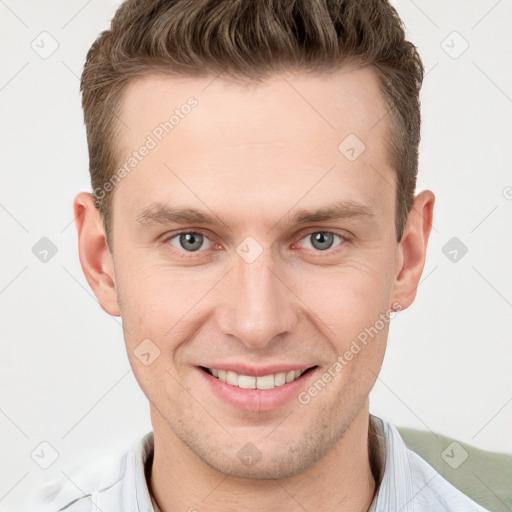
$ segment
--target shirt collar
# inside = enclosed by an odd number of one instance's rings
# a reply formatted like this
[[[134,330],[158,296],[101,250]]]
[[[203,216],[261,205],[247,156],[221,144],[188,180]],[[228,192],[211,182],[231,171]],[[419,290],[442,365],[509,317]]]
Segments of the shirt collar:
[[[405,509],[414,498],[411,470],[407,453],[407,448],[397,429],[390,423],[370,414],[369,427],[369,444],[370,460],[376,484],[376,493],[368,512],[383,512],[391,510],[398,512]],[[150,475],[154,452],[154,443],[153,432],[148,432],[138,443],[135,449],[130,454],[132,460],[128,461],[128,467],[133,468],[131,478],[134,485],[127,486],[126,492],[131,488],[135,496],[125,496],[126,502],[136,502],[140,512],[161,512],[157,506],[149,490]]]
[[[378,450],[381,455],[381,477],[376,494],[367,512],[385,512],[392,510],[397,512],[412,509],[412,502],[414,498],[412,475],[408,454],[408,449],[396,428],[390,423],[370,414],[370,421],[377,431],[375,438],[378,445]]]

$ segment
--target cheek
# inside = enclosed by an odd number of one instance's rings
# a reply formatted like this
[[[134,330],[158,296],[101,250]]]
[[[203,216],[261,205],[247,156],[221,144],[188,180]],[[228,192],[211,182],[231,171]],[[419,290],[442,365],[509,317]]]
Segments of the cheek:
[[[186,269],[178,269],[159,264],[151,264],[131,257],[131,261],[119,261],[119,279],[117,292],[120,299],[122,317],[126,332],[125,336],[127,344],[132,345],[145,338],[152,339],[168,351],[176,340],[186,339],[186,325],[201,315],[201,301],[219,278],[217,274],[190,268]]]
[[[362,400],[367,392],[372,388],[381,366],[385,351],[390,319],[390,304],[392,293],[392,270],[389,266],[390,257],[383,253],[374,252],[372,258],[358,258],[346,259],[342,266],[328,269],[324,268],[311,272],[297,282],[303,283],[298,294],[313,313],[309,316],[333,349],[332,366],[337,362],[336,369],[331,366],[331,373],[337,376],[335,385],[346,390],[341,394],[346,397],[347,387]]]
[[[351,335],[357,334],[352,329],[363,328],[376,320],[381,313],[385,312],[388,308],[392,292],[392,272],[385,262],[376,257],[372,259],[359,259],[345,260],[342,265],[330,267],[311,267],[295,280],[297,294],[311,310],[333,330],[335,336],[344,332]]]
[[[354,404],[361,404],[367,397],[374,385],[381,368],[385,353],[390,320],[389,313],[380,313],[373,318],[364,319],[356,326],[356,321],[345,329],[335,341],[337,356],[331,365],[331,370],[336,376],[338,388],[344,390],[339,394],[340,408],[349,396]]]
[[[167,318],[169,322],[173,311],[167,304],[169,293],[164,294],[163,290],[169,291],[168,283],[162,282],[157,271],[148,268],[135,258],[130,260],[121,258],[116,263],[116,286],[127,343],[132,344],[137,342],[141,336],[149,338],[155,337],[159,322],[165,323]],[[167,311],[166,316],[161,313]]]
[[[132,347],[146,338],[157,340],[168,349],[175,343],[186,341],[187,334],[193,331],[191,324],[198,325],[220,304],[213,304],[210,299],[214,296],[220,301],[225,295],[223,288],[227,284],[218,281],[227,270],[222,266],[172,268],[161,263],[148,262],[142,257],[143,251],[134,251],[130,256],[120,257],[116,262],[116,284],[126,336],[126,342]],[[338,266],[304,265],[282,267],[280,273],[293,291],[289,296],[290,305],[301,310],[319,330],[323,331],[339,351],[364,328],[370,326],[388,307],[392,289],[391,255],[375,247],[368,247],[345,258]],[[216,293],[210,294],[214,287]]]
[[[182,339],[186,339],[186,334],[178,332],[182,324],[178,321],[186,314],[179,289],[182,283],[175,282],[158,269],[145,267],[133,257],[130,262],[126,261],[119,264],[119,284],[117,292],[120,299],[122,320],[127,354],[137,382],[150,401],[156,403],[163,392],[163,387],[172,386],[173,380],[169,370],[172,366],[171,361],[175,349]]]

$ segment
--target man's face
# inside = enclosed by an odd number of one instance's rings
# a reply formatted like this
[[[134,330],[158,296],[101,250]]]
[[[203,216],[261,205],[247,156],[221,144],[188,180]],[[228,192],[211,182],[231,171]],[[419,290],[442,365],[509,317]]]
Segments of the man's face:
[[[357,417],[366,410],[368,396],[382,364],[389,323],[377,322],[396,300],[394,286],[400,263],[395,227],[395,177],[386,143],[386,109],[373,71],[344,69],[326,77],[313,77],[302,74],[278,75],[259,85],[241,85],[212,79],[153,77],[133,82],[124,96],[119,153],[121,165],[151,137],[158,143],[115,188],[113,203],[113,256],[116,292],[124,327],[128,355],[136,378],[150,401],[155,436],[175,436],[203,461],[226,473],[243,477],[286,477],[300,472],[325,455]],[[316,367],[295,381],[268,391],[243,390],[220,382],[200,367],[240,369],[239,374],[250,376],[250,369]],[[316,393],[307,392],[350,349],[360,333],[374,327],[361,349]],[[154,130],[191,97],[197,101],[168,133]],[[212,220],[171,219],[171,211],[197,210]],[[340,217],[298,219],[298,215],[342,208]],[[247,464],[242,447],[253,457],[261,457],[257,464]],[[192,232],[194,236],[179,235],[179,231]]]

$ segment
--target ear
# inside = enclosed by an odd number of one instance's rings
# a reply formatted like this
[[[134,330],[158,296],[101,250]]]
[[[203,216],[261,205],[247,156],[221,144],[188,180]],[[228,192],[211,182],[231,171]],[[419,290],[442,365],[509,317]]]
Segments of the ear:
[[[411,305],[415,298],[419,282],[423,271],[426,255],[428,241],[432,226],[435,195],[427,189],[416,196],[409,214],[401,241],[398,246],[397,261],[397,271],[394,284],[393,299],[394,303],[400,304],[401,309],[405,309]]]
[[[113,316],[120,316],[120,311],[116,293],[114,267],[112,256],[107,243],[104,225],[101,215],[96,207],[93,195],[83,192],[76,196],[73,203],[75,218],[75,223],[78,235],[79,257],[84,274],[90,286],[104,311]]]

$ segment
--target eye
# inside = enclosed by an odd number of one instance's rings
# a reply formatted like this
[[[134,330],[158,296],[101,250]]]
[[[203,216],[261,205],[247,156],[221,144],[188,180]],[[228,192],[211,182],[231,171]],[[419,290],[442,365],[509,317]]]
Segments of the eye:
[[[184,250],[187,252],[197,252],[203,245],[205,241],[210,244],[206,247],[202,248],[209,248],[211,245],[211,241],[202,234],[197,232],[192,232],[181,232],[169,237],[166,241],[175,247],[179,249]]]
[[[310,246],[305,248],[310,248],[315,249],[318,251],[326,251],[330,249],[335,241],[336,238],[340,240],[339,246],[345,240],[342,236],[332,232],[328,231],[317,231],[307,235],[307,236],[303,238],[299,244],[303,247],[302,243],[306,242],[307,244],[309,241]]]
[[[198,252],[202,249],[208,249],[213,246],[213,242],[209,240],[206,236],[201,233],[193,231],[182,231],[167,237],[164,242],[169,244],[176,248],[180,252],[191,253]],[[329,231],[316,231],[310,233],[301,239],[298,243],[299,246],[308,249],[312,249],[316,252],[325,252],[332,248],[335,244],[336,240],[338,240],[337,246],[342,245],[348,238],[339,234]]]

